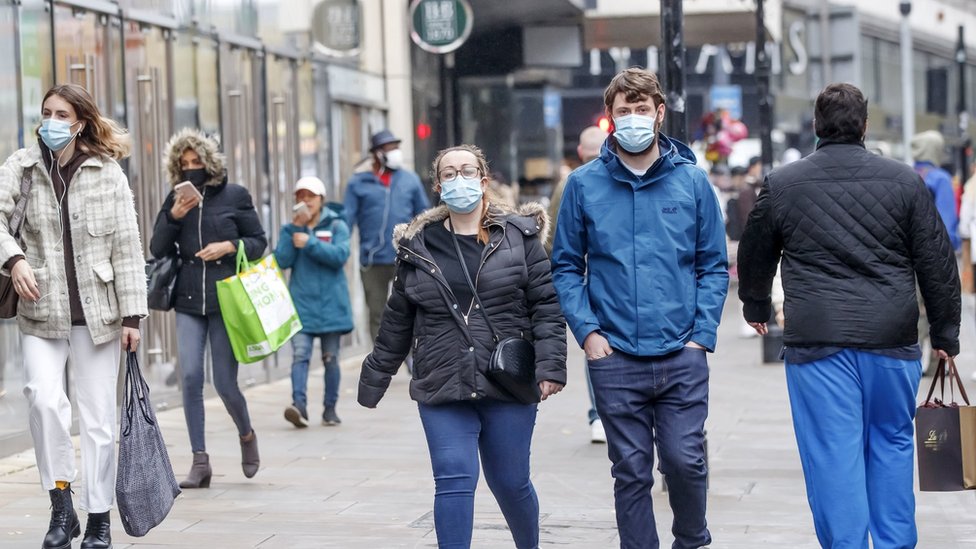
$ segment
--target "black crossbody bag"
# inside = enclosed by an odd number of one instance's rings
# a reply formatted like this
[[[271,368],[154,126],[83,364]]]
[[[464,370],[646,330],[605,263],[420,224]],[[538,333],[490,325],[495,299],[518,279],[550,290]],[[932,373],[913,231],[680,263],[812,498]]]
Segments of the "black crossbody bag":
[[[487,312],[481,302],[476,289],[471,279],[452,225],[449,220],[450,230],[456,253],[463,273],[478,308],[482,313],[491,332],[495,347],[490,357],[487,374],[489,378],[518,401],[525,404],[539,403],[541,399],[541,391],[536,380],[535,351],[532,343],[521,337],[509,337],[501,340]]]

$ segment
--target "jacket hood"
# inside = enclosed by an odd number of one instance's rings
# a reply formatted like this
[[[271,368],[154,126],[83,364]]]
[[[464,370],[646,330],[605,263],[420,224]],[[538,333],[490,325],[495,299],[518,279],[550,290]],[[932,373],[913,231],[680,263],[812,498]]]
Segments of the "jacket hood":
[[[219,150],[218,144],[214,139],[207,136],[201,131],[194,128],[184,128],[171,137],[165,148],[164,162],[170,184],[174,186],[183,181],[180,157],[187,150],[191,149],[197,153],[210,177],[204,185],[208,186],[220,186],[225,179],[225,157]]]
[[[659,159],[654,162],[648,172],[649,180],[653,181],[670,172],[675,166],[683,164],[697,165],[697,159],[693,151],[685,144],[677,140],[670,138],[662,133],[658,134]],[[600,159],[615,178],[626,180],[632,180],[632,172],[624,165],[617,152],[617,143],[613,135],[610,135],[604,143],[601,149]]]
[[[548,237],[550,228],[550,221],[546,210],[541,204],[533,202],[520,205],[517,209],[512,209],[506,205],[493,203],[489,204],[485,226],[496,225],[500,226],[507,222],[511,222],[519,227],[520,231],[526,234],[538,234],[541,241],[545,242]],[[411,222],[397,225],[394,229],[393,245],[395,249],[399,250],[400,246],[418,236],[426,226],[443,221],[449,217],[449,209],[443,204],[426,211],[414,218]]]
[[[937,131],[932,130],[919,133],[914,136],[911,141],[911,151],[915,162],[928,162],[937,166],[941,165],[945,141],[941,134]]]
[[[345,220],[345,208],[343,204],[335,202],[328,202],[323,205],[320,215],[319,223],[331,222],[335,219],[340,219]]]

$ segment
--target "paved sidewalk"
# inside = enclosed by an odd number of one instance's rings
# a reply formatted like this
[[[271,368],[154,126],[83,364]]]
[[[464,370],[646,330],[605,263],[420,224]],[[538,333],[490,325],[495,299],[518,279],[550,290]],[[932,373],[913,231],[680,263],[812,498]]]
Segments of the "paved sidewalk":
[[[143,539],[126,537],[115,517],[115,548],[321,548],[368,549],[436,547],[431,513],[433,486],[426,448],[415,404],[407,397],[405,371],[398,376],[377,410],[362,409],[354,402],[359,358],[351,357],[344,364],[340,427],[323,427],[316,420],[308,429],[296,430],[281,417],[290,395],[289,380],[248,389],[246,393],[260,445],[263,467],[253,480],[242,477],[236,431],[218,398],[207,401],[208,448],[215,468],[211,489],[184,491],[167,520]],[[790,418],[781,365],[759,365],[760,342],[740,339],[737,303],[731,299],[720,334],[719,354],[711,356],[711,413],[708,425],[711,474],[708,516],[715,549],[816,548]],[[581,367],[583,354],[571,343],[570,384],[566,390],[541,406],[533,447],[533,478],[542,506],[542,547],[609,548],[617,545],[606,445],[590,444],[586,419],[587,399]],[[39,486],[31,452],[0,460],[0,548],[38,548],[47,526],[50,502]],[[920,531],[920,548],[976,549],[976,493],[919,494],[917,519]],[[497,507],[483,482],[477,497],[474,548],[513,547]],[[181,409],[163,411],[159,416],[179,479],[187,472],[191,460]],[[662,547],[670,546],[668,495],[655,487],[654,496]],[[960,361],[968,380],[975,359],[970,345],[965,345]],[[322,394],[321,368],[312,373],[311,395]],[[966,308],[965,341],[973,341],[972,309]],[[321,412],[320,406],[312,406],[313,421]]]

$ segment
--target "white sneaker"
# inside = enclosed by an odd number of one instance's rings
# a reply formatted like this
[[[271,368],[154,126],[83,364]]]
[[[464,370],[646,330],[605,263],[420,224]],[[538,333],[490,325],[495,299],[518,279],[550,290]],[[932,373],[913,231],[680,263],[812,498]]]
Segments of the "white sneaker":
[[[605,443],[607,442],[605,430],[601,420],[597,418],[591,425],[591,443]]]

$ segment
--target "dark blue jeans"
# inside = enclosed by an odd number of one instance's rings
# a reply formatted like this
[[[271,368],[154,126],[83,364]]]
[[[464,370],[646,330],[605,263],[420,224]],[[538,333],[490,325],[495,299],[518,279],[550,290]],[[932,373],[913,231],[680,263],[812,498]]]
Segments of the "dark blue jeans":
[[[338,399],[341,373],[338,358],[341,334],[337,333],[311,334],[299,331],[292,339],[293,353],[293,362],[291,367],[292,395],[292,402],[302,410],[307,409],[307,385],[309,365],[315,338],[319,338],[324,366],[325,386],[324,407],[335,407]]]
[[[529,477],[530,445],[538,406],[489,399],[437,405],[418,404],[427,440],[435,482],[434,521],[439,549],[468,549],[471,545],[474,509],[474,496],[479,476],[479,451],[486,481],[506,520],[518,549],[536,549],[539,543],[539,506],[537,496]]]
[[[653,485],[654,447],[656,443],[661,462],[660,469],[667,479],[669,499],[674,518],[672,532],[675,538],[673,549],[696,549],[712,542],[705,520],[706,502],[706,471],[704,441],[704,423],[707,416],[708,384],[709,371],[704,350],[685,348],[672,354],[660,357],[637,357],[617,351],[607,357],[587,362],[599,412],[607,434],[609,456],[612,462],[617,524],[622,549],[657,549],[659,545],[653,511],[651,489]]]
[[[176,312],[179,364],[182,374],[183,409],[193,452],[205,452],[205,422],[203,392],[205,378],[204,373],[204,361],[206,344],[209,339],[212,362],[213,385],[237,427],[240,436],[247,436],[252,430],[246,400],[238,385],[238,363],[235,359],[222,317],[219,313],[205,316],[192,315]]]

